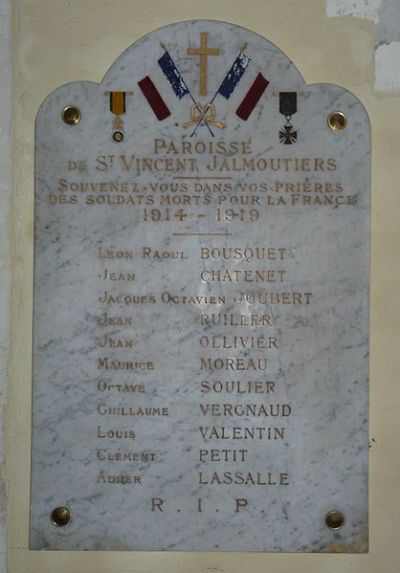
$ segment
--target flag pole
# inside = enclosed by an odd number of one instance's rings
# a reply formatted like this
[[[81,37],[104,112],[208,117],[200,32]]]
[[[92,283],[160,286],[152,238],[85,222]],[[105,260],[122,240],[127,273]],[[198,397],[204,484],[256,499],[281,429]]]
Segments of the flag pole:
[[[232,65],[230,69],[224,78],[218,89],[212,98],[209,103],[212,104],[217,96],[226,78],[230,72],[232,68]],[[246,50],[248,46],[249,45],[246,41],[240,49],[238,58],[245,50]],[[195,127],[193,131],[190,136],[191,137],[195,134],[202,120],[202,118],[201,118]],[[236,61],[237,57],[235,60]]]
[[[183,80],[186,87],[188,93],[190,97],[200,114],[202,114],[202,110],[199,104],[194,98],[189,88],[184,80]],[[161,42],[160,43],[161,47],[162,47],[173,63],[181,78],[183,79],[183,77],[181,73],[172,58],[165,44]],[[214,134],[207,122],[206,123],[206,124],[211,135],[214,137]],[[204,118],[201,118],[198,125],[200,124],[203,119]]]

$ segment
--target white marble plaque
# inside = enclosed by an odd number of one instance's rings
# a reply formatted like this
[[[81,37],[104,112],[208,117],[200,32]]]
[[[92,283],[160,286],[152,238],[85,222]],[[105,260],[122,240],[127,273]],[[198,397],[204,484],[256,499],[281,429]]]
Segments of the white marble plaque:
[[[79,81],[62,86],[47,97],[37,115],[36,131],[34,359],[31,519],[31,549],[64,550],[167,550],[293,552],[366,552],[368,547],[368,383],[370,128],[367,113],[358,99],[344,88],[329,84],[307,85],[289,58],[267,40],[241,27],[214,21],[181,22],[156,31],[136,42],[117,59],[100,84]]]

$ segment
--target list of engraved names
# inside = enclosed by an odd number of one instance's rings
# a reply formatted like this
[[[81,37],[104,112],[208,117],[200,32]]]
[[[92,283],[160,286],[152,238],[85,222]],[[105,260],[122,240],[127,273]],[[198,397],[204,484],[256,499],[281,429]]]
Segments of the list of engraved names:
[[[66,157],[64,173],[47,192],[47,205],[67,209],[109,210],[112,217],[129,216],[136,231],[131,241],[124,233],[100,239],[89,255],[95,263],[95,291],[91,311],[96,321],[92,374],[96,391],[93,406],[97,419],[91,430],[98,469],[89,477],[100,487],[133,487],[138,491],[143,484],[152,484],[152,493],[143,503],[150,512],[181,511],[181,502],[160,494],[155,476],[171,468],[165,450],[165,439],[179,451],[182,433],[183,452],[189,469],[181,478],[196,494],[193,512],[219,511],[203,500],[203,492],[214,501],[227,490],[233,512],[245,511],[254,490],[290,487],[293,477],[286,452],[296,429],[296,403],[292,400],[290,377],[286,369],[294,340],[292,326],[312,321],[312,304],[325,293],[315,292],[306,272],[297,272],[311,264],[313,254],[312,245],[285,240],[285,233],[274,234],[274,218],[292,211],[299,214],[312,209],[348,208],[357,204],[357,198],[340,180],[337,160],[333,157],[278,157],[254,152],[251,140],[179,141],[154,138],[147,156],[124,153],[97,153],[92,161]],[[151,338],[161,333],[157,346],[143,338],[144,327]],[[185,379],[173,374],[182,370]],[[151,424],[151,442],[146,434]]]

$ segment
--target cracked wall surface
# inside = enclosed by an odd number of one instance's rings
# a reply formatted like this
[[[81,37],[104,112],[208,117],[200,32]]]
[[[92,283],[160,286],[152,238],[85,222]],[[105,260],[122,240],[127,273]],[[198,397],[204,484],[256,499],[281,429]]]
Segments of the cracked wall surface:
[[[400,89],[400,73],[399,69],[400,55],[400,0],[326,0],[326,12],[328,17],[351,17],[367,19],[375,22],[375,32],[376,42],[374,54],[375,68],[375,79],[374,86],[377,91],[391,91]]]
[[[327,17],[338,17],[349,16],[365,18],[369,19],[375,22],[379,22],[379,13],[381,2],[385,0],[327,0],[326,5]]]

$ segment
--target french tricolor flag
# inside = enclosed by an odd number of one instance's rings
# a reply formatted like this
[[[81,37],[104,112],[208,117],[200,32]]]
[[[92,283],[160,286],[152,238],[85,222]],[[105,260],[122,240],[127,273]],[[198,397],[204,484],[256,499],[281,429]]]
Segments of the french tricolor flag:
[[[244,98],[239,106],[236,111],[236,115],[240,118],[245,121],[249,118],[267,87],[269,85],[269,81],[260,73],[258,74]]]
[[[230,96],[239,82],[243,75],[251,60],[247,55],[242,52],[238,55],[231,68],[224,79],[217,93],[224,97],[225,99],[229,99]]]
[[[229,99],[232,93],[241,79],[251,60],[243,51],[247,47],[245,45],[226,76],[223,81],[217,93],[227,99]],[[243,120],[247,120],[255,108],[269,83],[267,79],[260,73],[259,73],[239,106],[236,111],[237,116]]]
[[[138,84],[143,94],[157,118],[157,119],[161,121],[172,115],[168,107],[161,96],[156,86],[148,75],[138,82]]]
[[[180,99],[186,95],[190,93],[188,88],[183,78],[167,50],[165,48],[165,53],[158,61],[158,63],[165,76],[169,82],[176,96]]]
[[[177,98],[180,99],[190,93],[188,88],[183,78],[167,50],[166,50],[164,46],[165,52],[162,57],[157,61],[163,73],[170,84]],[[172,115],[154,83],[149,76],[147,76],[137,83],[156,116],[161,121]]]

